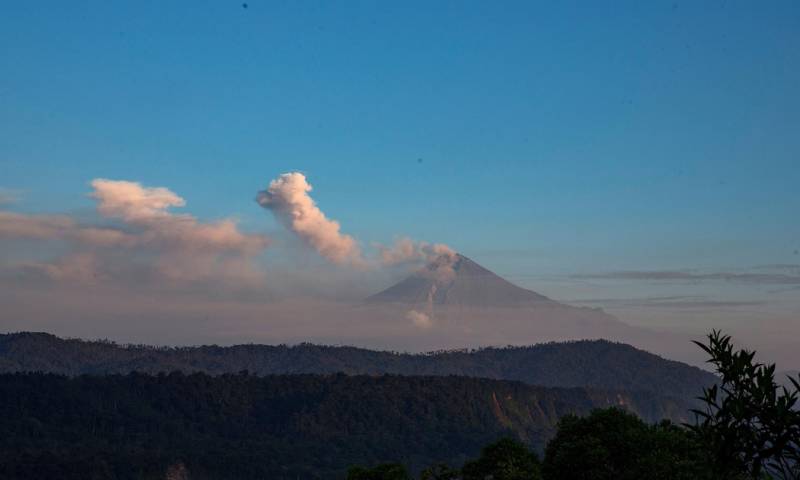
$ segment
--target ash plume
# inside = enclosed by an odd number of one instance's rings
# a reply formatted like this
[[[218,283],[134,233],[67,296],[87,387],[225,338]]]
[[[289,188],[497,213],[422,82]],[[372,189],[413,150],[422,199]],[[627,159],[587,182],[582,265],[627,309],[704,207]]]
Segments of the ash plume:
[[[432,327],[433,323],[431,316],[423,312],[412,309],[406,313],[406,318],[410,320],[415,327],[422,329],[428,329]]]
[[[318,207],[309,193],[314,188],[308,182],[304,174],[297,172],[283,173],[277,178],[271,181],[267,189],[258,193],[257,202],[264,208],[271,211],[286,227],[318,252],[323,257],[334,263],[362,267],[366,265],[358,244],[353,237],[340,232],[340,224],[336,221],[328,218]]]
[[[413,263],[425,263],[419,271],[425,275],[443,282],[449,281],[454,274],[453,265],[457,258],[454,250],[445,244],[432,244],[425,242],[416,242],[406,237],[398,239],[391,247],[378,245],[379,255],[381,264],[385,266]]]

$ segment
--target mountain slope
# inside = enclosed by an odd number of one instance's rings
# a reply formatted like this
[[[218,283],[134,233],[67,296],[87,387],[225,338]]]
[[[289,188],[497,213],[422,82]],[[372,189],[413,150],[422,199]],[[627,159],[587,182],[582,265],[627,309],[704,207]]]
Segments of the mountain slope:
[[[297,375],[257,377],[250,375],[227,375],[212,377],[202,374],[184,375],[176,373],[162,376],[128,375],[64,377],[44,374],[0,374],[0,478],[58,478],[62,480],[93,478],[163,478],[171,465],[188,470],[190,478],[239,479],[262,478],[340,478],[347,465],[398,461],[416,468],[442,461],[457,465],[476,455],[481,446],[502,436],[514,436],[540,450],[554,432],[558,418],[568,413],[584,414],[597,407],[618,406],[632,411],[649,420],[672,418],[681,410],[674,402],[645,393],[535,387],[515,382],[460,377],[332,376]]]
[[[544,296],[532,291],[517,286],[500,277],[461,254],[439,256],[440,257],[404,280],[368,298],[367,303],[387,303],[452,305],[509,306],[531,305],[545,303],[556,303]]]
[[[153,373],[175,371],[221,374],[248,370],[254,374],[320,373],[428,375],[458,375],[522,381],[528,384],[559,387],[590,387],[648,391],[690,400],[700,394],[702,387],[715,383],[715,376],[698,368],[663,358],[627,345],[600,340],[541,344],[523,347],[491,348],[468,351],[444,351],[428,354],[405,354],[348,347],[301,344],[296,346],[240,345],[228,347],[210,346],[167,348],[140,346],[123,346],[103,341],[64,340],[46,333],[0,334],[0,372],[39,371],[71,375],[125,373],[136,371]]]

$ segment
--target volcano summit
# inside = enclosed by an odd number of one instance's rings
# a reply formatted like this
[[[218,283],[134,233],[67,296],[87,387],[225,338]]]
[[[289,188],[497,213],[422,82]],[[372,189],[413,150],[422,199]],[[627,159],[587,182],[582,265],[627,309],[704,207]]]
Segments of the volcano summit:
[[[369,303],[429,304],[434,305],[462,305],[496,307],[551,304],[556,303],[542,295],[515,285],[502,278],[465,256],[458,253],[442,255],[406,279],[368,298]]]

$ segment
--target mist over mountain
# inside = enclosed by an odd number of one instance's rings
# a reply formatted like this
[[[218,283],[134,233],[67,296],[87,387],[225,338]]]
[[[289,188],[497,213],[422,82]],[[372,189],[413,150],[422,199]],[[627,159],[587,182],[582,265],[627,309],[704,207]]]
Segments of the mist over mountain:
[[[692,344],[689,336],[632,326],[599,309],[567,305],[507,281],[467,257],[442,247],[419,247],[413,244],[409,255],[426,263],[393,285],[393,280],[413,264],[395,267],[395,275],[364,271],[362,280],[374,279],[371,296],[359,286],[359,296],[343,294],[346,300],[333,295],[300,294],[267,298],[251,292],[241,298],[229,298],[222,290],[203,296],[166,290],[141,291],[100,282],[90,286],[75,286],[72,291],[18,285],[8,290],[0,289],[0,300],[11,306],[4,314],[5,331],[46,331],[65,336],[120,339],[126,342],[170,344],[302,343],[355,345],[372,349],[420,352],[433,350],[529,344],[580,339],[606,339],[623,342],[667,357],[698,364],[702,364],[702,356]],[[347,290],[348,281],[336,282],[326,277],[342,289]]]

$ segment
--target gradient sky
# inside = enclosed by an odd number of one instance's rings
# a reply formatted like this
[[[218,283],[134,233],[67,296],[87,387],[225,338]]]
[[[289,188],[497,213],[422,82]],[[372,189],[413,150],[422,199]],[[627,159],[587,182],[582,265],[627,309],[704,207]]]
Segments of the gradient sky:
[[[17,199],[5,208],[24,213],[90,212],[94,207],[88,184],[94,178],[124,179],[171,189],[187,200],[187,211],[205,221],[235,215],[246,232],[263,232],[279,227],[253,200],[280,172],[305,171],[321,209],[365,245],[404,236],[448,244],[519,283],[562,299],[597,300],[608,290],[615,298],[680,295],[742,299],[767,304],[769,286],[725,281],[697,291],[657,283],[658,289],[641,287],[642,281],[612,279],[592,290],[572,275],[635,270],[749,271],[758,265],[800,265],[800,3],[793,1],[616,2],[613,6],[582,2],[276,2],[246,0],[175,2],[5,2],[0,8],[0,191]],[[778,302],[789,317],[798,313],[794,283]]]

